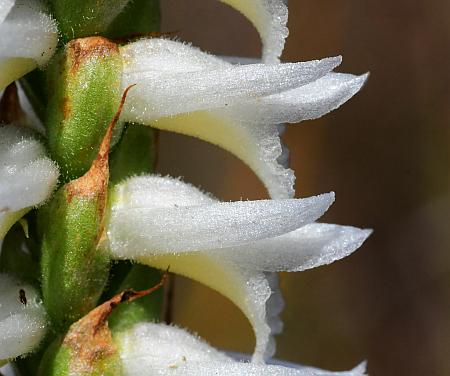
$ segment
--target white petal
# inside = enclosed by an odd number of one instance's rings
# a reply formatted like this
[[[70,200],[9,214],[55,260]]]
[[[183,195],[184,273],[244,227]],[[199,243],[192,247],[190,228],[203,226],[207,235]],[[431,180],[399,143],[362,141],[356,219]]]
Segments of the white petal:
[[[2,23],[7,16],[10,11],[13,7],[15,3],[15,0],[0,0],[0,24]]]
[[[284,325],[279,315],[280,315],[284,308],[285,304],[283,296],[279,286],[279,278],[278,273],[271,272],[267,272],[265,275],[272,293],[266,303],[266,321],[271,331],[271,336],[281,334],[283,329]],[[266,355],[271,357],[275,354],[276,348],[275,340],[272,341],[270,337],[268,346],[266,350]]]
[[[180,189],[181,182],[175,179],[152,176],[132,178],[116,187],[110,199],[111,207],[107,229],[108,247],[117,257],[131,257],[151,253],[155,254],[179,252],[228,247],[284,234],[314,221],[324,213],[334,200],[334,195],[330,193],[304,199],[245,201],[223,203],[215,202],[209,197],[189,186]],[[183,192],[177,202],[178,191]],[[194,192],[189,198],[189,192]],[[159,189],[163,185],[165,190]]]
[[[125,63],[122,83],[123,89],[132,84],[137,84],[128,96],[123,115],[126,120],[147,124],[159,118],[183,113],[229,106],[291,89],[312,82],[328,73],[341,62],[341,58],[337,57],[300,63],[291,63],[271,65],[262,64],[244,65],[230,65],[183,43],[159,39],[149,39],[130,44],[120,49]]]
[[[278,130],[275,124],[248,122],[247,120],[241,121],[239,118],[240,114],[233,110],[218,109],[214,111],[203,111],[171,117],[164,118],[151,122],[152,126],[159,129],[171,131],[196,137],[221,147],[235,155],[250,167],[266,186],[271,198],[292,198],[295,192],[294,187],[295,178],[293,170],[283,167],[280,160],[284,154]]]
[[[254,270],[269,271],[301,271],[332,263],[349,255],[359,248],[371,233],[371,230],[364,230],[349,226],[342,226],[331,224],[309,224],[289,233],[276,237],[260,240],[241,246],[214,251],[223,256],[235,261],[243,267]]]
[[[220,0],[223,2],[235,8],[248,18],[259,32],[263,45],[263,51],[262,58],[265,63],[277,63],[283,51],[285,40],[288,35],[288,30],[286,26],[288,18],[288,9],[283,0],[250,0],[246,1],[238,0]]]
[[[222,147],[238,157],[248,165],[263,182],[272,198],[289,198],[294,196],[294,187],[295,177],[292,170],[283,166],[283,149],[277,124],[283,122],[295,122],[317,118],[337,108],[359,91],[367,78],[367,75],[355,76],[348,74],[331,73],[307,85],[240,105],[231,106],[210,111],[201,111],[174,117],[168,117],[152,122],[153,126],[161,129],[168,130],[197,137]]]
[[[108,216],[107,233],[105,248],[109,248],[115,258],[126,258],[164,270],[169,267],[172,272],[194,279],[214,289],[227,297],[242,310],[252,325],[256,338],[254,361],[259,362],[273,354],[274,347],[271,335],[280,332],[282,325],[278,317],[283,305],[275,276],[264,272],[282,270],[295,271],[329,263],[347,255],[356,249],[371,231],[339,226],[314,224],[304,226],[309,221],[325,210],[331,202],[332,196],[325,195],[310,199],[305,207],[305,200],[277,200],[253,202],[221,203],[179,180],[154,176],[132,178],[117,186],[110,196],[111,210]],[[235,242],[241,242],[240,246],[229,248]],[[219,244],[219,249],[213,249],[213,244]],[[280,232],[285,235],[275,235],[274,232]],[[292,226],[293,230],[286,230]]]
[[[304,65],[233,65],[182,43],[161,39],[152,39],[136,42],[122,48],[125,67],[122,86],[126,87],[134,82],[139,84],[130,94],[124,112],[124,118],[129,121],[150,125],[157,128],[193,136],[217,145],[231,152],[247,164],[263,182],[272,198],[290,198],[294,196],[295,173],[281,163],[284,155],[277,124],[284,122],[295,122],[319,117],[338,107],[353,96],[362,86],[368,75],[356,76],[346,74],[328,73],[332,66],[340,63],[340,58],[332,58],[314,62],[298,63]],[[298,74],[293,72],[298,69]]]
[[[262,101],[252,103],[252,105],[243,106],[237,111],[248,115],[248,121],[257,121],[257,119],[263,120],[268,123],[283,123],[287,122],[294,123],[305,120],[316,119],[338,108],[356,94],[362,87],[368,78],[368,74],[357,76],[349,74],[335,73],[331,73],[311,83],[297,88],[263,98]]]
[[[152,176],[132,178],[117,186],[110,196],[111,208],[107,225],[107,242],[104,246],[112,252],[113,257],[130,259],[165,270],[169,265],[171,271],[194,279],[218,291],[235,303],[250,320],[256,335],[255,361],[260,361],[274,352],[271,343],[271,326],[275,333],[281,329],[278,317],[281,307],[280,296],[274,296],[275,305],[271,305],[266,315],[266,304],[271,295],[271,285],[262,270],[242,267],[237,257],[233,257],[234,252],[226,253],[208,249],[228,247],[236,243],[249,243],[258,239],[268,238],[291,231],[313,221],[325,211],[333,200],[334,196],[329,194],[301,200],[278,200],[219,203],[192,187],[175,179]],[[203,248],[209,251],[200,252]]]
[[[284,122],[296,122],[319,117],[338,107],[353,96],[362,86],[366,79],[367,74],[359,77],[347,74],[331,73],[311,83],[292,90],[265,97],[260,100],[207,112],[200,112],[169,118],[160,119],[152,124],[157,127],[181,133],[193,135],[220,146],[234,154],[247,164],[263,182],[272,198],[288,198],[294,196],[294,187],[295,177],[292,170],[283,166],[282,160],[286,151],[282,145],[277,124]]]
[[[58,37],[56,24],[54,20],[42,11],[41,3],[36,1],[23,1],[16,1],[14,6],[8,13],[5,19],[0,24],[0,32],[2,36],[0,43],[0,67],[2,68],[0,78],[0,88],[4,87],[13,81],[19,78],[39,65],[44,65],[53,54],[56,48]]]
[[[169,267],[174,272],[196,280],[218,291],[236,304],[248,318],[254,330],[256,338],[254,361],[270,358],[275,352],[275,344],[272,336],[281,332],[282,324],[279,315],[285,306],[278,285],[278,277],[273,273],[263,273],[263,271],[299,271],[330,263],[346,256],[359,247],[371,231],[342,226],[321,224],[310,224],[291,233],[275,238],[262,240],[238,247],[204,252],[198,255],[162,256],[137,259],[139,262],[162,269]]]
[[[36,348],[45,335],[46,325],[45,311],[41,302],[34,288],[24,284],[5,274],[0,274],[0,360],[5,360],[14,358],[27,353]],[[25,292],[26,304],[23,304],[20,300],[20,292],[21,288]]]
[[[45,151],[42,145],[27,132],[25,130],[11,126],[4,126],[0,128],[0,239],[2,239],[12,224],[16,221],[27,211],[32,207],[38,205],[46,200],[52,193],[56,185],[59,173],[55,163],[45,156]]]
[[[245,363],[237,362],[214,349],[200,339],[178,328],[161,324],[146,323],[137,325],[125,332],[121,333],[115,337],[123,364],[124,374],[128,376],[134,376],[146,374],[171,375],[214,376],[218,375],[229,376],[258,376],[262,375],[279,376],[314,376],[318,375],[355,376],[363,375],[364,370],[345,372],[330,372],[309,368],[294,369],[281,366]]]
[[[232,301],[245,315],[252,326],[256,339],[253,361],[260,363],[265,359],[273,355],[274,349],[271,330],[266,318],[266,304],[271,295],[271,289],[268,281],[263,272],[244,269],[234,262],[222,257],[215,256],[213,252],[193,252],[173,255],[146,256],[132,257],[132,259],[142,264],[165,270],[169,267],[171,272],[193,279],[217,291]]]

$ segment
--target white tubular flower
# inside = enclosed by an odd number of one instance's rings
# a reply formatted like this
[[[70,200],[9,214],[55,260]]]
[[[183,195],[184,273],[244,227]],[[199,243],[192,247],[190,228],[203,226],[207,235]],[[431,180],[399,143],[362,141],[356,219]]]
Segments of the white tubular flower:
[[[284,48],[285,40],[288,35],[287,23],[288,19],[288,10],[284,0],[250,0],[246,1],[238,0],[219,0],[233,7],[247,17],[257,30],[261,38],[263,44],[262,59],[264,63],[278,63],[282,52]]]
[[[12,225],[33,207],[38,205],[48,199],[56,186],[59,173],[57,166],[45,154],[45,150],[42,144],[30,135],[26,130],[11,126],[0,126],[0,240],[3,238]]]
[[[266,272],[283,271],[298,271],[330,263],[348,255],[359,247],[371,232],[350,227],[312,223],[325,212],[334,200],[334,194],[330,193],[304,199],[262,200],[261,201],[219,202],[190,185],[169,177],[147,176],[132,178],[116,186],[110,196],[109,210],[104,247],[110,251],[114,258],[134,260],[157,268],[170,270],[198,281],[216,290],[228,298],[242,310],[252,324],[256,337],[256,345],[253,361],[260,362],[274,354],[274,348],[270,336],[281,331],[281,323],[277,316],[282,309],[278,293],[270,300],[273,285],[266,276]]]
[[[42,3],[32,0],[0,0],[0,33],[2,36],[0,40],[0,90],[12,82],[39,66],[45,65],[56,49],[58,38],[58,33],[56,23],[51,17],[43,12]]]
[[[45,310],[34,288],[22,283],[11,277],[5,274],[0,274],[0,364],[32,351],[37,347],[45,335],[47,324]]]
[[[365,363],[362,364],[351,371],[343,372],[332,372],[306,367],[291,368],[280,366],[238,362],[213,348],[199,338],[190,334],[179,328],[162,324],[145,323],[136,325],[130,329],[119,334],[115,338],[123,364],[124,376],[135,376],[147,374],[157,375],[210,376],[220,375],[225,376],[320,376],[360,376],[365,375]]]
[[[294,172],[280,164],[282,149],[277,123],[294,122],[317,118],[338,107],[360,90],[367,77],[347,74],[330,73],[341,61],[340,56],[302,63],[234,65],[197,49],[179,42],[161,39],[150,39],[136,42],[121,48],[124,64],[123,89],[132,84],[138,84],[130,93],[122,115],[124,120],[143,124],[196,137],[222,147],[235,155],[247,164],[263,182],[272,198],[289,198],[294,196]]]

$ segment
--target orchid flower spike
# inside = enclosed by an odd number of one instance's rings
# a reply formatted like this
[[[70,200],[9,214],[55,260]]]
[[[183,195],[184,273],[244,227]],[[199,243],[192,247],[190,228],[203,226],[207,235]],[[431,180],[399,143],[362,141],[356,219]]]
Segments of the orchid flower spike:
[[[0,91],[9,84],[39,66],[44,66],[55,51],[58,39],[58,33],[56,23],[51,17],[44,12],[41,2],[34,0],[2,0],[0,3],[0,32],[1,36],[0,43]]]
[[[228,150],[247,164],[263,182],[272,198],[290,198],[294,196],[294,172],[281,164],[282,148],[277,124],[288,122],[292,123],[317,118],[340,106],[360,90],[368,75],[357,76],[330,72],[342,62],[340,57],[297,63],[234,65],[181,42],[155,38],[142,40],[120,47],[124,65],[122,81],[123,89],[137,82],[136,88],[130,93],[122,115],[124,120],[143,124],[200,138]]]
[[[372,231],[342,226],[314,223],[328,208],[334,200],[334,194],[330,193],[303,199],[220,202],[190,185],[169,177],[145,176],[128,179],[114,187],[110,195],[105,237],[102,246],[110,252],[113,258],[134,260],[140,263],[166,270],[169,266],[172,272],[194,279],[216,290],[228,298],[242,310],[252,325],[257,340],[253,361],[262,363],[263,359],[272,356],[274,351],[271,335],[281,332],[281,323],[278,317],[283,303],[279,292],[267,272],[288,271],[300,271],[330,263],[348,255],[358,248]]]
[[[22,128],[8,126],[0,126],[0,241],[4,237],[11,226],[32,208],[42,203],[49,198],[56,186],[59,173],[58,167],[45,154],[45,150],[42,144],[33,137],[30,132]]]
[[[136,376],[146,374],[195,376],[199,375],[206,376],[222,375],[227,376],[255,376],[259,375],[274,376],[360,376],[365,375],[365,364],[363,363],[351,371],[343,372],[333,372],[304,367],[290,368],[283,366],[259,364],[239,362],[220,352],[210,346],[198,337],[194,336],[179,328],[163,324],[141,323],[115,336],[115,341],[118,347],[122,362],[124,375],[129,376]]]
[[[0,364],[34,350],[42,340],[45,335],[47,326],[45,310],[34,288],[20,282],[11,276],[4,274],[0,274]]]

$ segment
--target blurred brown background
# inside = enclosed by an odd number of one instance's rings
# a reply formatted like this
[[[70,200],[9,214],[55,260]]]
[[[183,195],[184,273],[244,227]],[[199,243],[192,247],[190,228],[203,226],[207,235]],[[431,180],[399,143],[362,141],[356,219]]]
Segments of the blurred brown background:
[[[334,190],[338,199],[322,221],[374,228],[374,234],[356,254],[333,265],[306,272],[282,275],[282,285],[287,305],[284,315],[285,331],[278,339],[278,358],[337,370],[351,368],[364,358],[369,361],[369,372],[373,375],[450,375],[450,51],[449,0],[341,0],[290,0],[289,35],[284,55],[286,61],[307,60],[342,54],[345,60],[338,71],[359,74],[369,70],[372,75],[363,91],[340,109],[320,119],[289,127],[285,139],[291,150],[291,163],[297,175],[297,197],[306,196]],[[160,173],[180,176],[225,200],[265,198],[266,192],[251,171],[234,157],[210,145],[187,137],[162,133],[159,169]],[[260,43],[256,32],[240,14],[214,0],[162,0],[163,31],[175,31],[179,37],[213,53],[257,57],[260,52]],[[199,285],[179,278],[176,285],[175,322],[197,332],[216,346],[247,352],[252,350],[253,339],[250,327],[238,310],[217,294]]]

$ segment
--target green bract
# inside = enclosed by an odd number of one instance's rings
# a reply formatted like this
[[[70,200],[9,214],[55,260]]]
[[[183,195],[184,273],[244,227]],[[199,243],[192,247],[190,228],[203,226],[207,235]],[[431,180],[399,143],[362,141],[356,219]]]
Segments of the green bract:
[[[96,304],[102,292],[108,277],[109,263],[108,256],[97,248],[103,229],[104,216],[109,178],[109,167],[108,163],[109,143],[112,131],[111,126],[103,141],[96,159],[87,173],[81,177],[66,184],[59,189],[49,203],[39,211],[39,225],[42,236],[41,244],[42,256],[41,262],[42,278],[42,287],[45,306],[54,325],[60,329],[65,328],[91,310]]]
[[[62,176],[65,181],[82,176],[89,168],[96,155],[105,131],[119,104],[121,89],[122,61],[116,44],[102,37],[90,37],[71,41],[67,44],[63,52],[59,53],[49,67],[48,78],[48,83],[50,95],[47,108],[46,123],[49,149],[52,157],[60,166]]]

